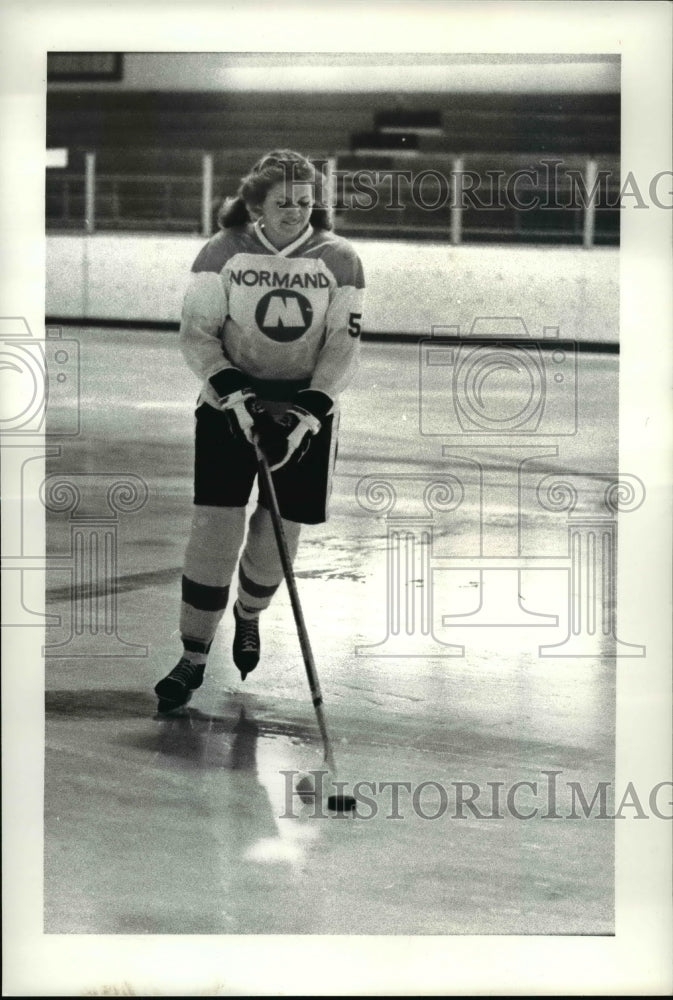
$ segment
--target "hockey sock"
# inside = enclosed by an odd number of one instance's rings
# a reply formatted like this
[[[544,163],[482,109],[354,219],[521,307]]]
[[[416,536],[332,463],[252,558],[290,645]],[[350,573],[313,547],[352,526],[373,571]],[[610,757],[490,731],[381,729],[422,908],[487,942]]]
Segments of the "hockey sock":
[[[182,599],[180,609],[180,635],[198,641],[201,646],[209,647],[213,639],[228,602],[229,587],[209,587],[182,576]]]
[[[238,578],[238,600],[237,605],[242,617],[252,618],[268,607],[283,578],[283,570],[269,512],[258,504],[250,520],[246,542],[239,565]],[[283,519],[283,524],[291,560],[295,560],[301,527],[299,523]]]
[[[188,653],[201,653],[206,655],[228,602],[229,587],[242,541],[245,524],[245,508],[223,508],[204,506],[196,506],[194,512],[191,531],[186,553],[182,581],[182,598],[180,614],[180,631]]]
[[[207,661],[207,653],[203,652],[195,652],[190,650],[185,647],[184,649],[182,658],[194,665],[205,665]]]
[[[260,609],[258,609],[247,607],[241,603],[240,599],[237,599],[235,603],[235,610],[240,617],[247,620],[253,620],[258,618],[260,613]]]

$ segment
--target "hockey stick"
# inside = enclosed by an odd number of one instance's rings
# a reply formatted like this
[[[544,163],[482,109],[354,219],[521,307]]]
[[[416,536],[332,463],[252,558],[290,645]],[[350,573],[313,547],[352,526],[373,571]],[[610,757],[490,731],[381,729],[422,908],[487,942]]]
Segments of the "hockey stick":
[[[323,700],[312,650],[299,598],[294,572],[284,531],[276,493],[268,463],[257,443],[255,444],[260,479],[268,505],[285,579],[287,585],[312,699],[325,751],[325,762],[336,778],[336,766],[322,706]],[[355,807],[355,801],[352,797],[342,794],[328,797],[328,807],[338,811],[347,811]]]

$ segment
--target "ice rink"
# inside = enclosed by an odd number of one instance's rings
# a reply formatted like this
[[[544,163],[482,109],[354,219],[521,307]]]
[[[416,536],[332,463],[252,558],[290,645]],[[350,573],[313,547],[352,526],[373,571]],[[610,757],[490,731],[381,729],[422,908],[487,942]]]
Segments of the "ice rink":
[[[304,529],[295,568],[341,780],[362,786],[356,814],[336,815],[292,795],[297,772],[323,769],[323,753],[286,588],[262,618],[262,662],[243,684],[231,659],[232,615],[228,607],[210,657],[205,683],[188,706],[171,716],[156,716],[153,686],[178,660],[179,581],[192,508],[192,417],[198,386],[182,360],[175,331],[72,327],[61,334],[80,343],[80,434],[62,439],[47,464],[53,488],[48,516],[48,614],[46,674],[45,932],[61,934],[513,934],[602,935],[613,934],[614,823],[583,817],[573,786],[591,800],[598,783],[614,781],[615,661],[611,622],[615,570],[604,493],[617,473],[618,354],[580,351],[564,375],[567,396],[555,395],[552,351],[544,351],[550,407],[561,408],[537,433],[480,434],[461,426],[450,405],[450,380],[458,355],[445,354],[443,387],[425,344],[364,342],[360,372],[342,399],[341,436],[329,523]],[[483,385],[503,419],[515,413],[521,375],[496,368]],[[571,549],[569,520],[608,523],[580,553]],[[82,487],[79,505],[68,504],[58,477]],[[114,568],[116,591],[101,598],[103,564]],[[589,595],[580,609],[569,594],[575,572]],[[110,487],[123,482],[115,509],[109,512]]]

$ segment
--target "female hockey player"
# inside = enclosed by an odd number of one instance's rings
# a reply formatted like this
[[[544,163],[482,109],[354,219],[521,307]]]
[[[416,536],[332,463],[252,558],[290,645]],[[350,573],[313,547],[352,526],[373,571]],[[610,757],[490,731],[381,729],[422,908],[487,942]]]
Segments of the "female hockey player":
[[[324,177],[304,156],[286,149],[265,154],[242,181],[236,198],[226,202],[220,217],[221,231],[204,246],[194,263],[183,306],[180,339],[185,361],[203,383],[196,410],[194,513],[183,569],[180,629],[183,652],[178,664],[155,687],[161,713],[184,705],[202,682],[209,650],[229,599],[230,584],[238,561],[237,598],[233,606],[234,623],[233,658],[243,680],[260,659],[259,617],[284,578],[270,516],[260,493],[246,529],[246,510],[257,471],[256,441],[270,465],[291,557],[296,555],[301,525],[325,522],[337,447],[338,397],[353,376],[358,358],[364,283],[361,262],[349,242],[331,232],[330,209],[324,203]]]

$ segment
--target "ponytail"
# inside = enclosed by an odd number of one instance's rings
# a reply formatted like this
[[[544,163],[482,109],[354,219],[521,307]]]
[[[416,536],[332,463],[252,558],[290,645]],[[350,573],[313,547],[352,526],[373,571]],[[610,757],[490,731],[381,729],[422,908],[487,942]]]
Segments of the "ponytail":
[[[245,202],[241,196],[226,198],[218,212],[218,223],[221,229],[226,229],[243,226],[251,221],[249,213]]]
[[[313,209],[309,220],[312,227],[317,230],[333,230],[333,221],[332,214],[329,208],[316,206]]]

